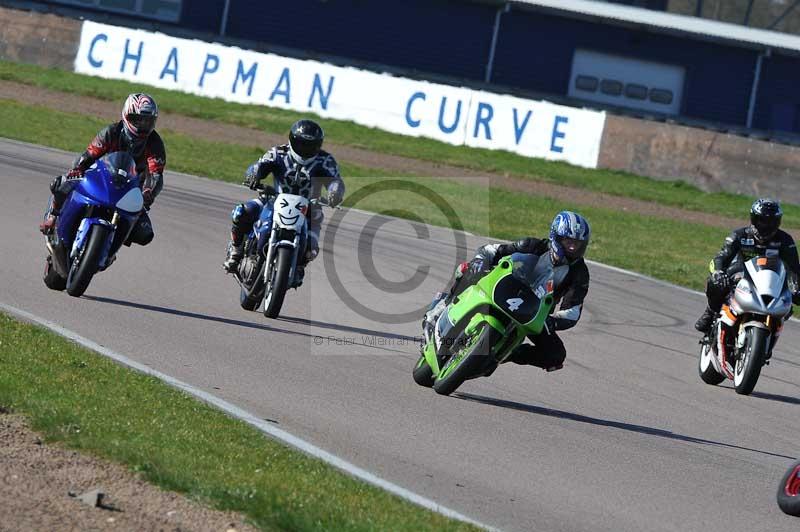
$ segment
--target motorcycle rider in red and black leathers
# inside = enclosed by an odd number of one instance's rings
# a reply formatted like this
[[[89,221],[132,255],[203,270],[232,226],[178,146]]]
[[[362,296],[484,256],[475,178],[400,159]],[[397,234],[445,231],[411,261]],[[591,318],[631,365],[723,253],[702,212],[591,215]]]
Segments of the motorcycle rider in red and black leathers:
[[[434,324],[448,303],[454,298],[489,272],[501,259],[514,253],[549,254],[554,266],[568,265],[569,269],[565,278],[554,290],[554,309],[558,306],[559,310],[551,313],[546,320],[544,329],[540,334],[529,336],[530,343],[524,343],[515,348],[508,360],[521,365],[533,365],[549,372],[561,369],[566,356],[566,348],[556,332],[573,328],[580,319],[584,300],[588,292],[590,280],[589,272],[583,258],[590,238],[590,226],[582,216],[570,211],[560,211],[552,222],[549,238],[526,238],[510,243],[485,245],[478,249],[475,258],[458,268],[455,280],[447,293],[438,293],[424,319],[424,323]]]
[[[86,171],[95,161],[108,153],[119,151],[127,151],[134,159],[144,200],[145,209],[132,229],[125,244],[136,243],[143,246],[152,241],[154,234],[151,221],[147,212],[163,187],[163,176],[166,160],[165,148],[160,136],[154,129],[158,115],[158,107],[151,96],[141,93],[136,93],[128,96],[123,107],[122,120],[109,125],[102,129],[88,146],[85,152],[76,159],[71,170],[64,175],[56,177],[51,184],[50,189],[53,195],[49,211],[40,227],[42,233],[49,234],[53,231],[63,203]]]
[[[323,185],[327,191],[327,199],[330,206],[335,207],[342,202],[345,190],[337,162],[332,155],[321,149],[324,139],[324,132],[318,123],[304,118],[291,126],[288,143],[271,148],[257,161],[246,170],[244,185],[255,191],[261,187],[261,180],[272,174],[273,185],[266,194],[235,206],[231,215],[232,220],[231,237],[223,269],[230,273],[236,271],[243,255],[244,239],[260,216],[266,202],[272,202],[276,193],[288,193],[312,199],[320,196]],[[306,249],[298,264],[297,281],[302,282],[305,266],[318,255],[320,231],[324,216],[320,206],[310,205],[306,214],[308,223]]]
[[[726,239],[720,251],[710,262],[710,274],[706,283],[707,308],[695,324],[695,328],[704,334],[708,334],[714,321],[735,285],[733,277],[742,270],[745,262],[755,257],[779,257],[794,278],[800,274],[800,263],[795,242],[789,234],[779,229],[783,213],[778,201],[767,198],[760,198],[753,203],[750,210],[751,224],[733,231]],[[792,298],[795,304],[800,304],[800,295],[795,291]]]

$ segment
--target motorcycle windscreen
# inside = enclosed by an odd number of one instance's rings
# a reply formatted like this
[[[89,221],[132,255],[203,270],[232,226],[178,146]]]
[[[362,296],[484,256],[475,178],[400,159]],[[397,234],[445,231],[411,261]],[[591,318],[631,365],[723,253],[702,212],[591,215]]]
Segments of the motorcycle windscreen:
[[[126,152],[113,152],[104,156],[92,165],[85,173],[84,177],[79,183],[77,191],[103,205],[114,205],[123,198],[131,188],[138,188],[138,180],[135,169],[135,163],[131,155]]]

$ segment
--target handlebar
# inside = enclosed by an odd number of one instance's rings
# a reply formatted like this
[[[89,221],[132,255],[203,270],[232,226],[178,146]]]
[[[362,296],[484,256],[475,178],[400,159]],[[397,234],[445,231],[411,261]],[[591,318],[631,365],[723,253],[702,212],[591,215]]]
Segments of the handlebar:
[[[257,191],[263,196],[277,196],[278,192],[275,188],[270,185],[259,184],[253,189]],[[328,207],[334,209],[341,209],[340,205],[332,206],[327,198],[320,197],[309,200],[309,205],[315,205],[324,207]]]

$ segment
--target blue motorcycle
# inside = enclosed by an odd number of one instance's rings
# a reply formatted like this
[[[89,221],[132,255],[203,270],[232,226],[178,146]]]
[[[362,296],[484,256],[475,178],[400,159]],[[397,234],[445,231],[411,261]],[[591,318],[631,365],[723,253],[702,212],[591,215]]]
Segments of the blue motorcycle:
[[[96,161],[78,181],[64,203],[52,234],[46,236],[46,244],[49,254],[45,262],[44,283],[53,290],[66,290],[72,296],[79,297],[85,292],[95,274],[108,268],[114,260],[119,249],[125,243],[141,214],[144,203],[133,158],[128,152],[113,152]]]

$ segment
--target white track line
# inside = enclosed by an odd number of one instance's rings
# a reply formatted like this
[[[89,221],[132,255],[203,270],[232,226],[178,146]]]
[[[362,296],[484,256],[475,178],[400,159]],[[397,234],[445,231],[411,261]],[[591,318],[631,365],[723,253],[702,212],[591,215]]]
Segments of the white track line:
[[[197,398],[254,427],[269,436],[305,453],[323,461],[340,470],[367,483],[380,488],[422,507],[447,517],[468,523],[486,530],[499,530],[479,522],[434,501],[388,481],[283,430],[222,399],[184,382],[139,363],[84,337],[57,324],[28,312],[0,302],[0,309],[26,321],[40,325],[62,336],[134,370],[147,375],[152,376],[171,386]]]

